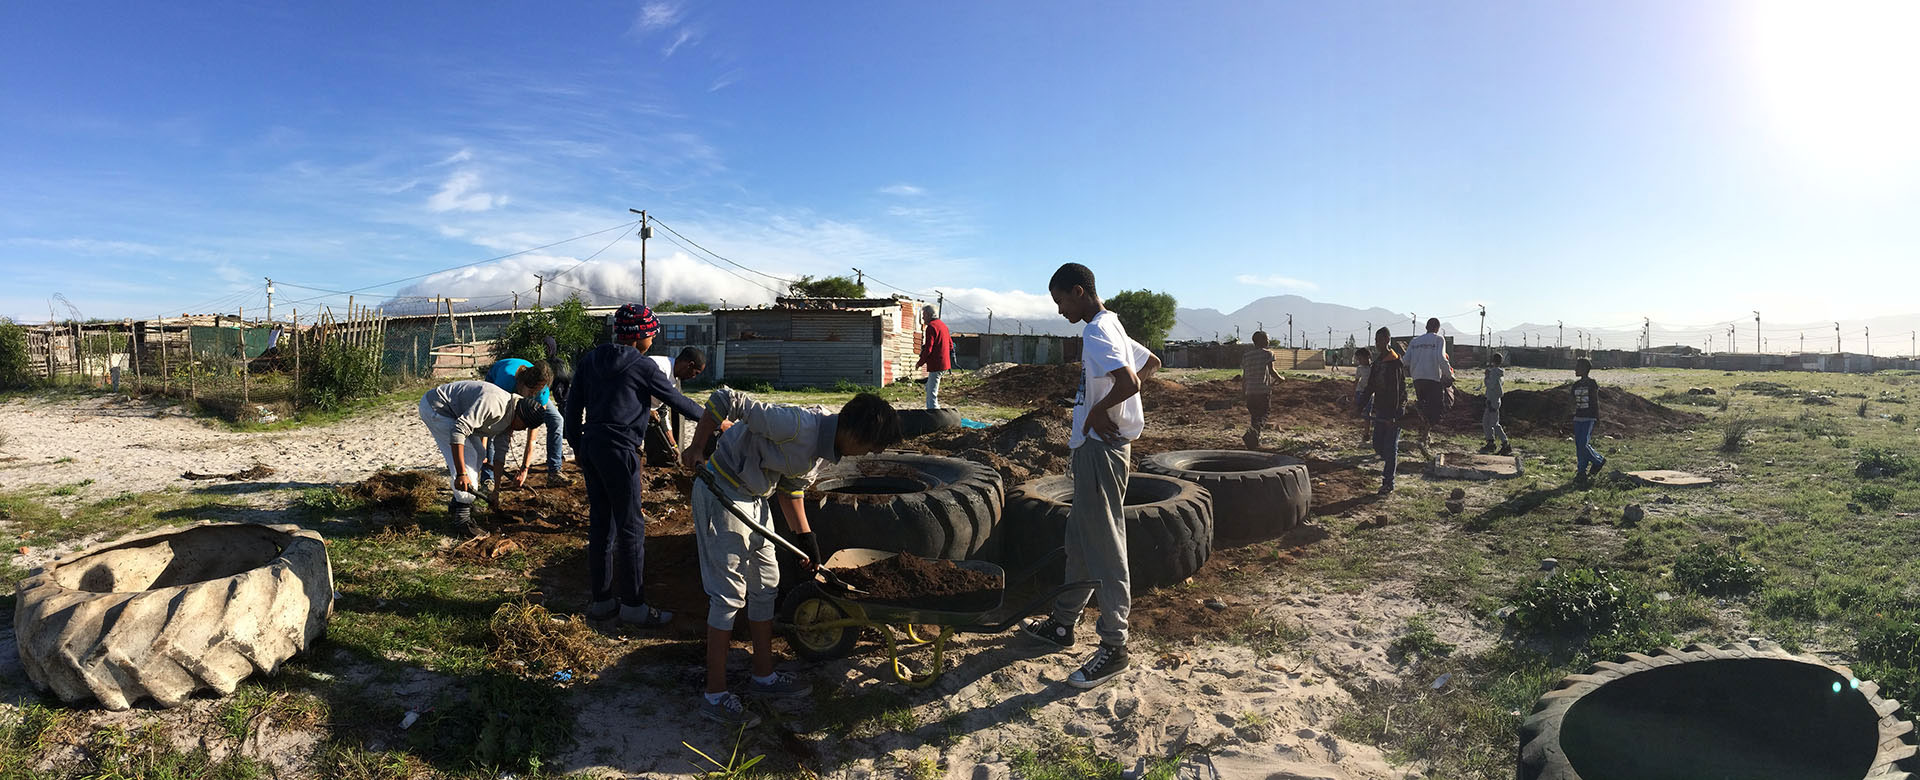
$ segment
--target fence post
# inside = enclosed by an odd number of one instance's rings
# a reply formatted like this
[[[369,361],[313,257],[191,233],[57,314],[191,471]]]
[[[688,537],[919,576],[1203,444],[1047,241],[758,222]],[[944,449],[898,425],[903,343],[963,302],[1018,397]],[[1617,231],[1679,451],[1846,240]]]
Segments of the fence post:
[[[247,308],[243,306],[237,308],[240,328],[240,404],[249,406],[253,404],[253,367],[247,364]],[[241,410],[240,416],[245,417],[246,410]]]
[[[298,329],[298,319],[297,308],[294,308],[291,334],[293,338],[294,364],[294,377],[293,384],[294,406],[297,411],[300,404],[300,392],[302,376],[301,367],[301,335]]]

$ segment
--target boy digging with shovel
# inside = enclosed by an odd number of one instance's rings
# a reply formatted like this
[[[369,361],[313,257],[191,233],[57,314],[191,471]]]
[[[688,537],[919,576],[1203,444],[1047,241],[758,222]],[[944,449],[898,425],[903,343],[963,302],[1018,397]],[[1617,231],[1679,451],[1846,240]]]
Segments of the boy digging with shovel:
[[[744,606],[752,643],[752,673],[748,691],[761,696],[791,697],[809,694],[812,686],[789,673],[774,671],[771,640],[779,574],[774,542],[747,522],[770,530],[776,502],[811,570],[823,562],[805,513],[803,494],[821,465],[881,450],[901,439],[901,424],[893,408],[875,394],[858,394],[835,415],[824,408],[769,404],[723,386],[711,393],[682,461],[697,473],[691,503],[703,585],[710,599],[706,645],[706,692],[698,710],[703,717],[728,725],[755,726],[759,720],[726,685],[726,662],[735,621]],[[729,421],[710,460],[703,454],[723,419]]]

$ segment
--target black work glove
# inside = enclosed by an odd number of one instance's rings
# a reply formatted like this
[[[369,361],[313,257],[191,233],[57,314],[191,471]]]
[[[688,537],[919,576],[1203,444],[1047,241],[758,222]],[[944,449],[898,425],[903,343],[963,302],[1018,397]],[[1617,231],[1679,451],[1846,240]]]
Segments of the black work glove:
[[[795,545],[807,552],[812,568],[818,568],[825,564],[821,555],[819,545],[815,534],[811,531],[796,533],[795,538]]]

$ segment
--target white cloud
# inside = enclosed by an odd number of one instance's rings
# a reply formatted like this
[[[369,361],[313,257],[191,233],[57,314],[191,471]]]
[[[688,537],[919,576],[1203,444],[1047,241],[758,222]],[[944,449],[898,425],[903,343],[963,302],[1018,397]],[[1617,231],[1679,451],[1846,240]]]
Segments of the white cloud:
[[[1236,282],[1245,285],[1264,287],[1310,291],[1320,289],[1315,282],[1277,275],[1264,275],[1242,274],[1235,277]]]
[[[708,88],[709,93],[718,91],[738,82],[741,72],[738,68],[722,74],[714,80]]]
[[[24,238],[10,238],[4,242],[8,244],[58,250],[90,255],[132,255],[161,256],[171,254],[168,250],[153,245],[134,242],[80,238],[56,239]]]
[[[697,42],[698,31],[690,27],[684,27],[676,31],[673,41],[666,46],[662,51],[663,58],[671,58],[680,47],[692,42]]]
[[[643,5],[635,26],[639,29],[656,29],[669,26],[677,22],[680,17],[681,10],[678,4],[666,2],[648,2]]]
[[[917,196],[924,194],[924,190],[920,187],[908,184],[902,183],[881,188],[880,192],[887,195],[904,196],[908,197]]]
[[[474,212],[485,211],[507,204],[507,196],[480,191],[481,179],[478,173],[468,170],[463,170],[453,174],[444,182],[440,190],[428,199],[427,206],[433,212],[463,211]]]

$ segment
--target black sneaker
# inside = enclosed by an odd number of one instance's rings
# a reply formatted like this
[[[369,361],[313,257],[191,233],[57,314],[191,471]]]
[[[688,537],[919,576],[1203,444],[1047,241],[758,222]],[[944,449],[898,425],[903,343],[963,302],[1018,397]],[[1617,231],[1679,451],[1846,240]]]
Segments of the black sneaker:
[[[1478,451],[1479,454],[1493,454],[1496,450],[1496,444],[1491,440],[1487,440]]]
[[[1391,494],[1394,490],[1394,486],[1391,484],[1383,484],[1377,491],[1377,496],[1386,496]]]
[[[1082,667],[1074,672],[1067,680],[1067,684],[1075,688],[1084,690],[1096,687],[1112,679],[1129,667],[1129,656],[1125,647],[1102,644]]]
[[[1511,456],[1513,453],[1510,443],[1503,443],[1496,454],[1500,456]]]
[[[1073,628],[1050,617],[1043,619],[1030,621],[1022,626],[1022,634],[1046,644],[1055,649],[1067,649],[1072,647],[1074,643]]]

